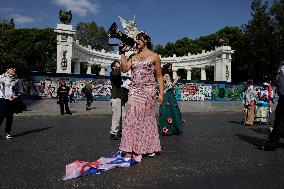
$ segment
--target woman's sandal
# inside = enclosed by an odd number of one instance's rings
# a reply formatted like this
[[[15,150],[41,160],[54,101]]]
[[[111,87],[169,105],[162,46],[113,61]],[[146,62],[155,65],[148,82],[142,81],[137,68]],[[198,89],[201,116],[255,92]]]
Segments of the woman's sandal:
[[[125,154],[124,157],[125,158],[132,158],[132,153],[129,153],[129,152]]]

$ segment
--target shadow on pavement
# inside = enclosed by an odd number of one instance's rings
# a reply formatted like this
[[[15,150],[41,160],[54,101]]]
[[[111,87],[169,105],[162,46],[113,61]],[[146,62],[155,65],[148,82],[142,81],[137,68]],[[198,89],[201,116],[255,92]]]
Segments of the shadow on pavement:
[[[18,137],[33,133],[44,131],[50,129],[54,127],[46,127],[44,128],[39,129],[35,129],[28,131],[26,131],[12,136],[14,137]]]
[[[244,122],[242,121],[229,121],[229,123],[237,124],[240,125],[244,125]]]
[[[266,140],[261,138],[249,136],[237,134],[235,136],[239,137],[240,139],[248,143],[254,145],[252,146],[258,147],[266,142]]]
[[[24,99],[22,100],[23,102],[27,107],[39,102],[43,100],[44,99]]]
[[[235,136],[239,137],[242,140],[251,144],[257,148],[261,145],[265,144],[267,140],[265,139],[260,138],[256,137],[249,136],[237,134]],[[281,148],[284,149],[284,143],[278,143],[277,148]]]
[[[255,132],[260,134],[264,134],[268,136],[270,133],[270,129],[268,128],[251,128],[249,129]]]

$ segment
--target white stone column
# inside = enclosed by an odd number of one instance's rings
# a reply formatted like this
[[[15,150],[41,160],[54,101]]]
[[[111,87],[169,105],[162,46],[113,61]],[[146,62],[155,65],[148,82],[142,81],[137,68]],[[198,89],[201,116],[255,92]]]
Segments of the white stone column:
[[[224,81],[231,82],[231,61],[227,59],[218,59],[215,64],[214,69],[214,81]]]
[[[222,59],[217,59],[214,67],[214,81],[224,81],[224,76],[223,78],[224,72],[224,65]]]
[[[87,70],[86,74],[92,74],[91,69],[92,64],[91,66],[91,64],[87,64]]]
[[[228,62],[225,66],[225,78],[227,82],[231,82],[231,62]]]
[[[185,69],[187,70],[187,80],[191,80],[191,70],[193,69],[190,68]]]
[[[76,60],[75,62],[74,69],[74,74],[80,74],[80,62]]]
[[[173,70],[173,78],[174,80],[177,76],[177,70]]]
[[[201,80],[206,80],[206,72],[205,67],[201,67]]]
[[[101,69],[99,73],[99,75],[104,76],[105,76],[105,65],[102,64],[100,65]]]
[[[214,70],[214,81],[224,81],[231,82],[231,53],[232,55],[234,53],[234,49],[233,51],[230,46],[223,46],[219,48],[220,53],[219,51],[218,53],[219,53],[215,61]]]
[[[57,24],[57,28],[54,29],[55,34],[56,32],[57,38],[57,68],[56,73],[72,73],[71,68],[72,50],[73,50],[72,47],[73,37],[75,33],[75,30],[72,29],[72,25],[61,24]]]

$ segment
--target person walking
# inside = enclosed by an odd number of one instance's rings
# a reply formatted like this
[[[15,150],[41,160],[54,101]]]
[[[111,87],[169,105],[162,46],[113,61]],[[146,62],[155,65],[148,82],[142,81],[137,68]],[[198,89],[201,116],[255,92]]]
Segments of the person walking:
[[[12,139],[11,132],[11,130],[13,122],[13,116],[15,112],[15,110],[19,107],[15,107],[19,99],[22,92],[22,88],[20,84],[20,82],[16,77],[16,65],[12,64],[9,64],[5,67],[7,68],[5,73],[1,75],[0,76],[0,126],[1,126],[5,118],[6,120],[6,125],[4,135],[6,139]]]
[[[159,55],[150,50],[151,46],[150,36],[144,32],[137,33],[136,40],[135,40],[137,51],[128,61],[125,56],[126,46],[122,43],[119,48],[121,56],[121,65],[122,71],[126,73],[131,69],[132,73],[132,80],[129,88],[128,99],[128,108],[124,126],[122,132],[122,137],[119,149],[125,153],[124,157],[129,158],[138,155],[145,155],[154,156],[156,152],[161,151],[158,129],[155,114],[156,84],[155,79],[157,79],[159,91],[158,101],[160,105],[163,101],[164,90],[160,56]]]
[[[93,98],[92,92],[93,90],[92,82],[91,80],[87,82],[85,86],[85,90],[84,92],[87,99],[86,106],[86,110],[91,110],[91,105],[94,99]]]
[[[73,83],[74,82],[70,81],[70,86],[69,97],[69,101],[70,103],[75,102],[76,102],[74,92],[75,94],[75,87],[73,87]]]
[[[61,115],[67,114],[72,115],[71,111],[70,110],[68,105],[69,99],[68,97],[70,89],[66,84],[66,83],[63,79],[60,83],[60,85],[57,91],[57,93],[58,103],[60,107],[60,111]],[[64,111],[65,108],[65,113]]]
[[[268,151],[275,151],[277,148],[278,143],[281,137],[284,133],[284,87],[284,62],[283,60],[280,64],[280,65],[277,76],[277,91],[279,96],[278,103],[276,107],[275,114],[274,126],[271,133],[270,134],[267,141],[262,145],[260,147],[261,150]]]

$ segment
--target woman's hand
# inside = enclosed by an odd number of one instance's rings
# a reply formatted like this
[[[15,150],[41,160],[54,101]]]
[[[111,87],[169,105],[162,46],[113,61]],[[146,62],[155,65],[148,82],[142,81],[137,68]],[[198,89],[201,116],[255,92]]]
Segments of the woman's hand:
[[[173,86],[177,83],[177,82],[180,78],[181,80],[181,78],[182,77],[178,76],[174,79]]]
[[[125,43],[121,43],[119,46],[119,54],[122,55],[120,54],[125,54],[128,50],[127,51],[128,47]]]
[[[182,78],[179,76],[178,75],[175,79],[175,81],[177,81]]]

